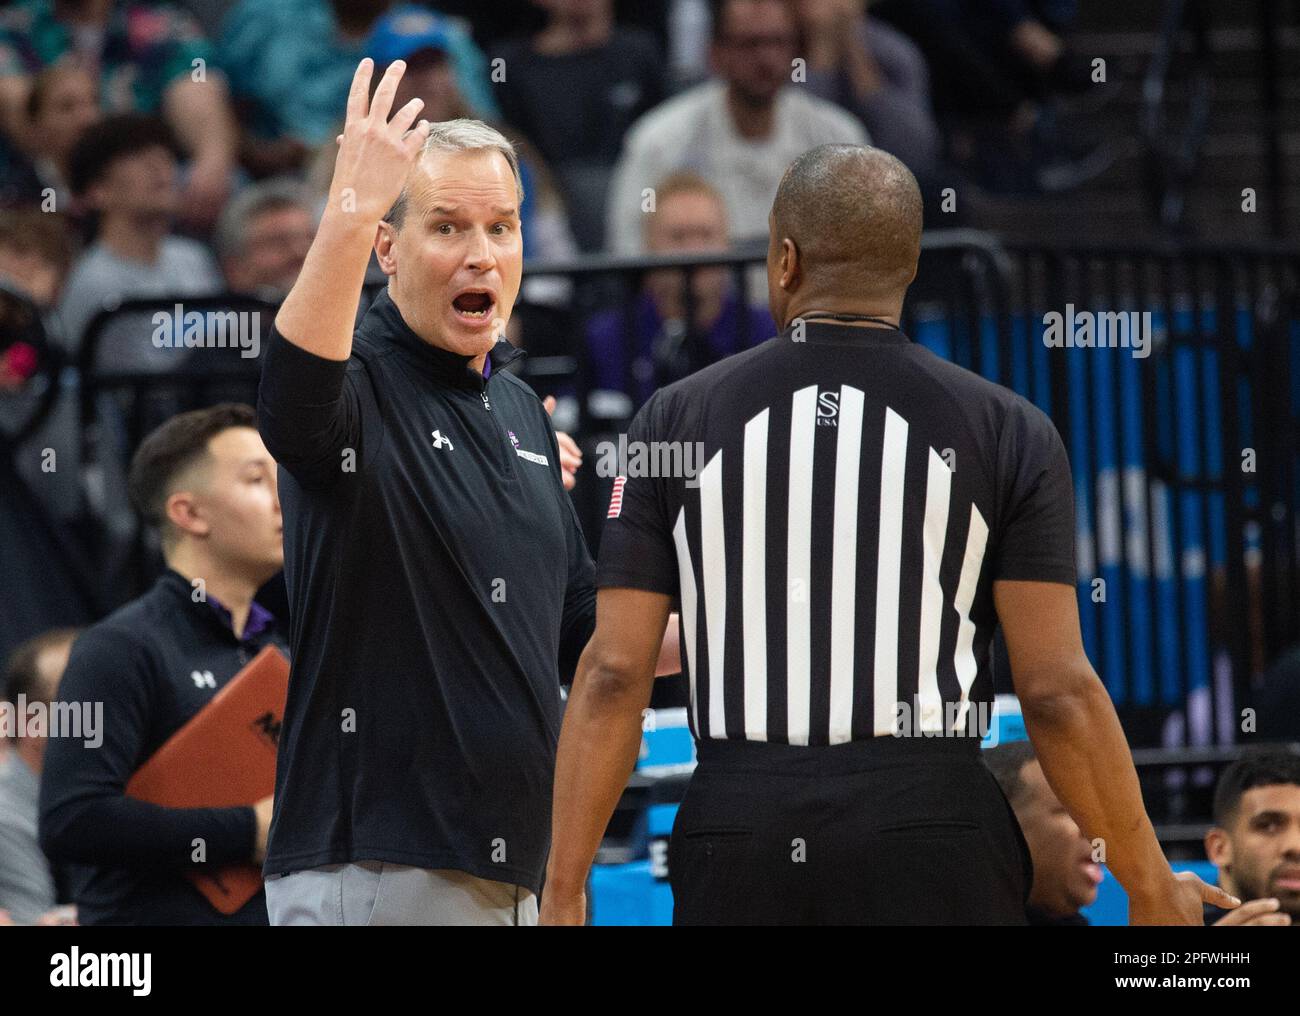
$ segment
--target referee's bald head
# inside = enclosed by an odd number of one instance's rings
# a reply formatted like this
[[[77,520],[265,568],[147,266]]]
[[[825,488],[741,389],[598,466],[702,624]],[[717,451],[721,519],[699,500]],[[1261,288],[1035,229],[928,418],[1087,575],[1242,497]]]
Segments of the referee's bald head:
[[[900,310],[903,297],[916,272],[922,232],[922,198],[915,177],[899,159],[879,149],[863,145],[827,144],[809,150],[790,165],[780,183],[770,216],[769,289],[775,318],[783,324],[789,319],[777,311],[794,302],[798,311],[811,308],[840,310],[850,309],[865,313],[888,313],[896,305]]]

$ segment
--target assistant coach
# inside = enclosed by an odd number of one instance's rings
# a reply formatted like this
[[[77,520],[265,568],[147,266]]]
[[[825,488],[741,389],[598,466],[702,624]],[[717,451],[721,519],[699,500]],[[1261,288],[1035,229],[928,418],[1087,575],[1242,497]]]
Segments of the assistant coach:
[[[601,538],[598,629],[584,653],[565,716],[556,777],[555,837],[542,912],[543,922],[582,923],[585,874],[640,743],[639,719],[669,601],[679,598],[699,763],[677,816],[668,855],[677,923],[1024,924],[1030,857],[1006,801],[980,757],[979,723],[991,706],[990,641],[1001,623],[1026,724],[1049,783],[1088,837],[1105,842],[1106,861],[1128,892],[1133,922],[1199,923],[1202,899],[1228,899],[1220,890],[1174,878],[1156,840],[1116,713],[1081,647],[1075,587],[1072,477],[1061,441],[1046,415],[1019,396],[935,356],[898,330],[903,300],[919,264],[922,202],[915,179],[895,157],[869,147],[833,144],[812,149],[788,168],[773,203],[767,266],[770,311],[782,334],[657,392],[634,419],[628,441],[702,443],[705,464],[695,484],[671,477],[629,477]]]
[[[393,63],[368,102],[372,63],[365,59],[354,78],[327,208],[299,279],[278,313],[266,354],[259,399],[259,427],[280,468],[294,663],[278,761],[275,810],[266,862],[268,909],[273,924],[536,923],[536,899],[548,846],[552,777],[560,714],[559,668],[571,668],[594,626],[593,567],[563,484],[557,438],[539,398],[503,367],[522,354],[498,339],[522,281],[521,189],[516,155],[504,136],[474,120],[412,126],[421,104],[415,99],[388,119],[404,63]],[[372,246],[388,281],[353,335],[353,323]]]

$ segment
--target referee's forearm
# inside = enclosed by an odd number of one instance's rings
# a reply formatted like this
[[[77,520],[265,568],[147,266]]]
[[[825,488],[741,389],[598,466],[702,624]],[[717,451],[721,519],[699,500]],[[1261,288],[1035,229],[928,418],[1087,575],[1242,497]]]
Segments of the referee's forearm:
[[[565,713],[557,755],[552,826],[552,847],[547,871],[546,892],[565,897],[581,891],[609,820],[633,771],[640,748],[642,710],[648,705],[652,676],[645,674],[644,679],[599,665],[590,650],[582,656]]]
[[[1021,700],[1025,723],[1047,780],[1088,838],[1101,841],[1105,862],[1130,895],[1145,895],[1173,877],[1143,805],[1139,782],[1124,733],[1107,692],[1089,666],[1070,680],[1060,682],[1058,693]]]
[[[357,214],[334,207],[335,198],[331,195],[331,203],[322,217],[318,230],[296,282],[285,299],[275,319],[276,330],[293,344],[321,357],[340,361],[349,359],[358,306],[378,223],[367,221]]]

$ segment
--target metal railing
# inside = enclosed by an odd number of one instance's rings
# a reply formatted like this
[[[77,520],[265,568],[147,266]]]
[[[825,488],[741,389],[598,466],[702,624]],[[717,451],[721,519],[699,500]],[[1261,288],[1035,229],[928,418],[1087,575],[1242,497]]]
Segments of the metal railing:
[[[1155,742],[1173,704],[1204,698],[1206,709],[1187,709],[1188,743],[1231,743],[1267,660],[1300,638],[1297,604],[1296,488],[1297,326],[1300,321],[1300,251],[1264,245],[1241,247],[1219,245],[1058,250],[1023,248],[1017,251],[1018,313],[1031,323],[1068,301],[1080,309],[1149,314],[1151,354],[1143,359],[1091,350],[1053,351],[1055,386],[1067,397],[1054,400],[1052,414],[1072,454],[1079,516],[1081,573],[1103,581],[1101,598],[1079,588],[1085,639],[1117,702],[1150,721],[1146,739]]]

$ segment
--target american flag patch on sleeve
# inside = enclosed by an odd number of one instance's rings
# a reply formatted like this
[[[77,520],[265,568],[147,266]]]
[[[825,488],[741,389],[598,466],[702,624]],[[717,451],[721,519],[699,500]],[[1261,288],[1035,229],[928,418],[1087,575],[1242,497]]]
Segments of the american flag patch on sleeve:
[[[620,517],[623,497],[623,491],[626,480],[625,476],[620,475],[615,477],[611,494],[610,502],[607,515],[608,519]]]

